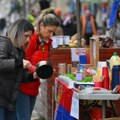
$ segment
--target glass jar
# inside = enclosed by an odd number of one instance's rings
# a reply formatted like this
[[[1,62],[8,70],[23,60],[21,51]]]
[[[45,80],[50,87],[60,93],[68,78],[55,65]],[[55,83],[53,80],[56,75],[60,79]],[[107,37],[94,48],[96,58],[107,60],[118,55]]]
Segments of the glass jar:
[[[62,75],[66,74],[66,63],[59,63],[58,66],[58,75]]]

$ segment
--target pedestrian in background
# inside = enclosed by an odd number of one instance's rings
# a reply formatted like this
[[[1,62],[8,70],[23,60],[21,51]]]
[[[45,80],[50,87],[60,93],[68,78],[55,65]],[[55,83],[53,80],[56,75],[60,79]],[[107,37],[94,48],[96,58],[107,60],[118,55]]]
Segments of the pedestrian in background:
[[[47,0],[39,0],[40,10],[42,10],[46,9],[50,7],[50,2]]]
[[[32,36],[29,44],[26,50],[26,54],[27,58],[31,63],[34,66],[36,66],[37,63],[43,60],[49,61],[47,60],[51,59],[49,57],[51,44],[52,42],[51,37],[56,30],[57,28],[60,24],[59,19],[53,14],[41,14],[36,20],[35,26],[35,30],[33,35]],[[17,112],[19,109],[19,113],[17,113],[22,120],[30,120],[31,116],[36,100],[36,96],[37,96],[39,92],[40,80],[38,79],[37,81],[29,83],[30,84],[21,84],[21,88],[20,90],[21,92],[18,101],[19,99],[19,104],[17,104]],[[30,71],[34,72],[35,71],[31,69]],[[28,107],[23,107],[26,106]]]
[[[90,44],[90,38],[92,35],[96,35],[97,31],[97,29],[94,17],[93,16],[89,10],[86,10],[85,13],[85,15],[81,16],[81,21],[82,33],[82,37],[85,38],[86,44],[86,46],[89,46]]]
[[[112,46],[116,47],[120,47],[120,0],[116,0],[118,1],[114,0],[114,3],[113,3],[110,15],[108,32],[107,35],[113,39],[114,43],[114,45]]]
[[[27,20],[31,22],[34,27],[36,16],[37,18],[37,13],[34,8],[33,10],[32,8],[31,12],[27,15]]]
[[[23,50],[26,45],[27,45],[29,38],[32,34],[34,29],[33,29],[31,24],[28,21],[24,20],[18,20],[10,27],[7,33],[7,37],[0,36],[0,120],[17,120],[16,115],[15,106],[16,108],[16,102],[18,99],[18,97],[20,89],[20,85],[22,82],[25,83],[35,81],[37,77],[35,71],[34,73],[28,72],[27,68],[31,68],[32,65],[31,64],[28,60],[25,59],[25,55]]]

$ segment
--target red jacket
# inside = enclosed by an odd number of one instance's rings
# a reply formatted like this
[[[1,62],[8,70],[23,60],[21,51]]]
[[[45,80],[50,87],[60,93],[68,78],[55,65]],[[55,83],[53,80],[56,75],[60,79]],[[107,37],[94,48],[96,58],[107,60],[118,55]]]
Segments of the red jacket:
[[[29,61],[30,61],[33,66],[37,66],[35,65],[40,61],[44,60],[48,60],[49,58],[49,52],[52,41],[53,40],[49,39],[48,42],[44,42],[44,47],[41,46],[39,42],[39,38],[37,34],[35,33],[34,33],[31,38],[29,45],[26,51],[26,56]],[[39,78],[37,81],[26,84],[21,84],[21,89],[20,87],[21,92],[22,92],[29,95],[33,96],[37,96],[39,92],[39,88],[40,84]],[[34,72],[35,70],[33,69],[28,70]],[[43,50],[44,48],[44,52]]]

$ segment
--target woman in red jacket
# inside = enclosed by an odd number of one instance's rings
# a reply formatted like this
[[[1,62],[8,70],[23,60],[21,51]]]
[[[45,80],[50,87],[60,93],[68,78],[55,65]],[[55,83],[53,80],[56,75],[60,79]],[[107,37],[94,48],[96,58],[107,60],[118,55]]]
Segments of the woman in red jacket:
[[[60,21],[59,20],[55,15],[51,14],[41,14],[36,21],[35,27],[35,31],[31,38],[29,45],[26,50],[26,54],[27,58],[31,63],[34,67],[40,61],[45,60],[49,60],[49,52],[52,41],[50,38],[56,30],[59,25],[60,25]],[[38,95],[40,83],[39,78],[37,81],[29,83],[30,84],[21,84],[21,92],[18,100],[20,101],[18,102],[17,103],[17,115],[19,119],[18,120],[24,119],[25,120],[30,120],[31,115],[35,104],[36,98],[37,94]],[[34,69],[30,69],[30,71],[34,72]],[[26,107],[21,107],[23,106],[28,106]]]

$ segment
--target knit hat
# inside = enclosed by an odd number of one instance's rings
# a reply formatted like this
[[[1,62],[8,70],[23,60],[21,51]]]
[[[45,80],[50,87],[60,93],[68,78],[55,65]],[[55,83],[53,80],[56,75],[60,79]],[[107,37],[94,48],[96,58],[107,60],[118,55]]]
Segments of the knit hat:
[[[61,9],[56,9],[55,12],[57,15],[61,15],[62,13]]]

